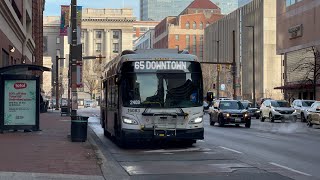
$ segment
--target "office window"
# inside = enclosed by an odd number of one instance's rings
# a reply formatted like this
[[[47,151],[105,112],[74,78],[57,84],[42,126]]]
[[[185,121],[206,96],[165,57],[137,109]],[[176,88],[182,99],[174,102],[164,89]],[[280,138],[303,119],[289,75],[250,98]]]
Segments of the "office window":
[[[203,35],[200,35],[200,41],[199,54],[199,59],[202,60],[203,60]]]
[[[186,48],[189,52],[190,50],[190,35],[186,35]]]
[[[292,5],[301,1],[302,0],[286,0],[286,5],[287,7]]]
[[[196,22],[193,22],[193,29],[196,29],[197,27],[197,26]]]
[[[56,39],[56,43],[59,44],[60,44],[60,37],[57,37]]]
[[[200,25],[200,29],[203,29],[203,22],[201,22]]]
[[[186,24],[186,29],[190,29],[190,23],[188,21]]]
[[[97,39],[101,39],[102,37],[102,31],[96,31],[96,37]]]
[[[197,51],[196,46],[196,35],[194,35],[193,38],[192,52],[195,56]]]
[[[102,47],[101,43],[96,43],[96,52],[101,52],[101,48],[102,50],[101,45]]]
[[[113,39],[119,39],[120,37],[120,31],[113,31]]]
[[[113,53],[119,53],[119,43],[113,43]]]
[[[175,40],[179,41],[179,35],[175,35]]]
[[[60,49],[56,49],[56,56],[61,57],[61,54]]]

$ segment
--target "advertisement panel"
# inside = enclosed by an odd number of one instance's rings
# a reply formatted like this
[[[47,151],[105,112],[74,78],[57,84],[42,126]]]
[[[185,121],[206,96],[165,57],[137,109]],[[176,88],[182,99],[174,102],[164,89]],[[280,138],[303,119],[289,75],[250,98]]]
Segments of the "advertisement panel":
[[[60,36],[67,36],[68,34],[68,28],[70,24],[70,6],[68,5],[61,5],[61,14],[60,31]]]
[[[37,109],[36,110],[37,100],[37,84],[36,80],[5,80],[4,85],[4,125],[36,125],[36,119],[37,119],[36,115]]]

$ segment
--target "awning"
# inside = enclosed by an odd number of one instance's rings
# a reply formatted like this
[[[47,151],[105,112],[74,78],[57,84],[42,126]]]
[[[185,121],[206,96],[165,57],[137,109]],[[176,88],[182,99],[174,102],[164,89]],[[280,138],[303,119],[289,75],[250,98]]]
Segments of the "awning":
[[[49,68],[42,66],[30,64],[19,64],[17,65],[7,66],[0,68],[0,74],[24,74],[29,71],[51,71],[51,68]]]
[[[276,87],[273,89],[278,89],[289,90],[304,89],[313,89],[314,85],[312,84],[288,84],[288,85]],[[317,86],[320,86],[320,84],[317,84]]]

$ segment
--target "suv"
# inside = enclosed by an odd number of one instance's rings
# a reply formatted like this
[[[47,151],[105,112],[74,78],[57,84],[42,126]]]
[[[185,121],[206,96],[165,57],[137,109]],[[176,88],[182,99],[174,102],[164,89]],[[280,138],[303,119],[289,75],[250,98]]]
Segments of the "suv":
[[[300,118],[301,122],[306,122],[307,117],[308,113],[307,111],[315,101],[313,100],[294,100],[292,104],[292,106],[297,112],[299,116],[300,114]]]
[[[294,122],[297,120],[297,114],[295,109],[291,107],[290,107],[288,102],[283,100],[267,100],[263,102],[260,109],[261,113],[260,118],[261,116],[261,122],[264,122],[266,118],[269,118],[270,122],[274,122],[276,120],[281,120],[281,122],[285,122],[286,120],[290,120]]]
[[[209,111],[210,119],[210,125],[213,125],[212,126],[217,122],[218,122],[220,127],[222,127],[226,124],[234,124],[237,126],[244,123],[246,128],[250,128],[251,124],[251,119],[250,115],[246,109],[244,107],[240,101],[234,100],[217,100],[219,101],[215,101],[214,105],[210,107]]]

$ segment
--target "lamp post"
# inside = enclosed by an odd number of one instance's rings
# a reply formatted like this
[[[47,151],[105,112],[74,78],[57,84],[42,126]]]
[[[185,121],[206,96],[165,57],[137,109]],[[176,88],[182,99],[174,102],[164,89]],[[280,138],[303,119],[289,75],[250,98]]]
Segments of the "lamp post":
[[[55,85],[56,89],[55,92],[56,90],[56,105],[55,110],[59,110],[59,74],[58,76],[59,70],[59,60],[66,59],[64,58],[59,58],[57,55],[56,58],[56,75],[55,77],[56,81]]]
[[[220,54],[219,56],[220,44],[220,40],[216,40],[217,44],[217,62],[218,64],[216,65],[220,67],[218,68],[217,69],[217,78],[216,82],[217,86],[216,85],[217,91],[217,99],[219,99],[220,95],[220,69],[221,71],[219,62],[220,56],[219,58]]]
[[[253,59],[252,57],[253,73],[252,75],[253,79],[253,104],[255,108],[256,106],[256,102],[255,87],[255,27],[253,26],[247,26],[245,27],[252,28],[253,33],[251,34],[253,34],[252,39],[253,37],[253,55],[252,53]]]

